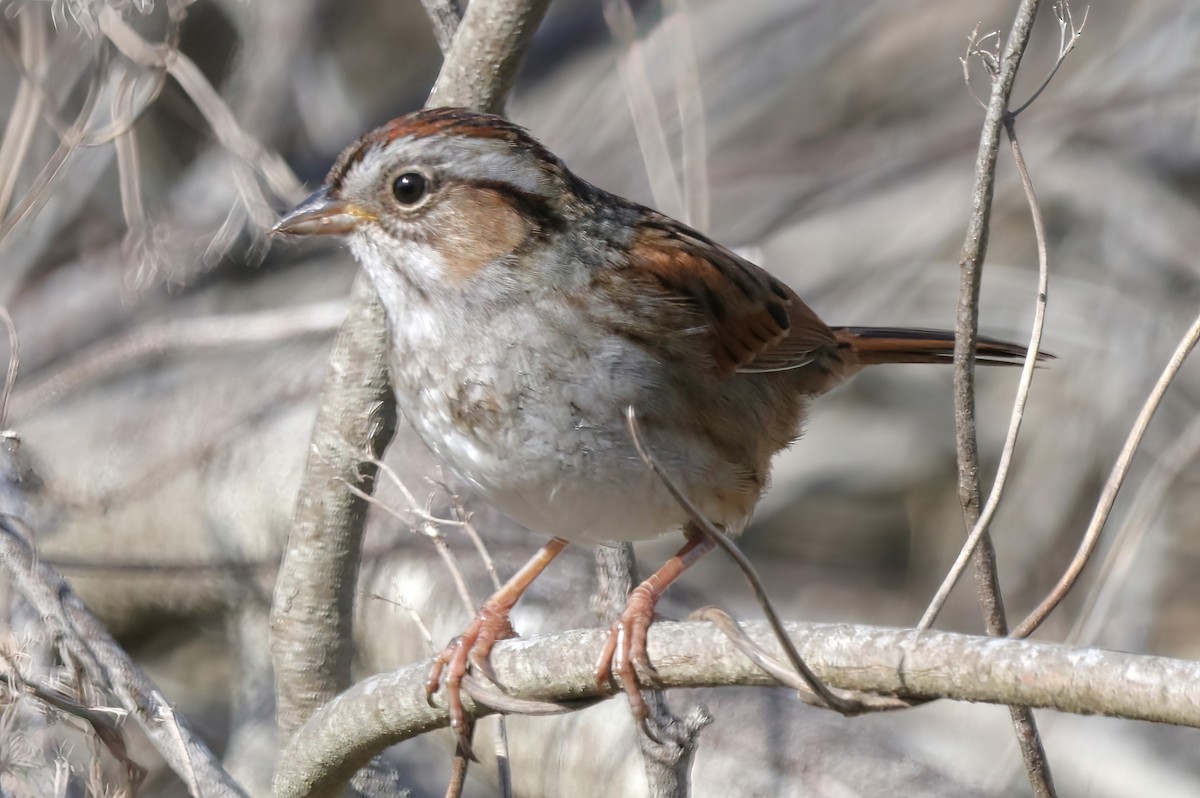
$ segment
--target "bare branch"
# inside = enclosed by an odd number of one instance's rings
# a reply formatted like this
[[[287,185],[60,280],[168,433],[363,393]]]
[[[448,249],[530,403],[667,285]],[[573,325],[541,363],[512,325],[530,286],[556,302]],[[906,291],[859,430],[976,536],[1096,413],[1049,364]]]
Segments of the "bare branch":
[[[223,769],[219,761],[182,717],[176,716],[157,687],[120,647],[100,622],[81,602],[64,579],[46,564],[38,560],[29,542],[30,532],[23,522],[11,516],[0,516],[0,561],[23,596],[56,632],[69,652],[95,674],[139,725],[174,772],[192,787],[191,793],[198,798],[246,798],[245,794]]]
[[[998,508],[1014,453],[1040,349],[1048,294],[1048,256],[1043,215],[1016,136],[1014,120],[1009,116],[1006,125],[1014,159],[1031,213],[1038,255],[1039,273],[1031,337],[1014,402],[1009,426],[993,486],[980,516],[962,548],[958,557],[942,583],[918,625],[917,629],[927,629],[931,627],[967,566]]]
[[[549,0],[492,0],[471,3],[456,33],[442,70],[427,103],[429,107],[458,106],[496,113],[502,112],[520,61],[549,4]]]
[[[821,677],[839,688],[924,700],[938,698],[1052,708],[1065,712],[1092,713],[1200,727],[1200,662],[995,638],[845,625],[787,624],[788,633]],[[426,703],[424,685],[429,663],[418,663],[364,680],[319,711],[295,736],[281,758],[287,766],[276,779],[276,798],[336,796],[353,772],[383,748],[449,724],[447,711]],[[596,686],[591,671],[608,632],[593,629],[497,643],[491,658],[498,679],[509,695],[554,702],[612,694],[613,688]],[[710,623],[656,623],[650,629],[647,648],[665,687],[691,687],[776,684]],[[782,653],[765,622],[745,625],[755,643],[777,657]],[[468,711],[486,715],[488,709],[467,701]]]
[[[779,683],[797,691],[799,698],[806,703],[822,708],[828,708],[824,699],[809,686],[809,682],[793,668],[785,665],[759,648],[734,618],[719,608],[709,606],[691,614],[688,620],[703,620],[712,623],[736,645],[741,652],[761,669],[776,679]],[[863,711],[891,711],[910,708],[916,703],[891,696],[881,696],[858,691],[847,697],[858,704]]]
[[[853,703],[832,692],[811,670],[785,633],[782,620],[776,611],[761,580],[750,562],[729,538],[710,521],[703,514],[670,477],[650,451],[643,447],[634,407],[628,407],[627,412],[627,422],[630,434],[640,457],[664,485],[675,500],[686,512],[692,523],[718,546],[732,559],[749,583],[780,644],[792,666],[808,685],[811,690],[825,702],[825,706],[847,715],[855,714],[860,710]]]
[[[972,213],[960,258],[961,277],[956,329],[955,364],[955,417],[959,470],[959,495],[968,524],[972,528],[979,519],[980,493],[974,400],[974,370],[978,328],[978,308],[983,262],[986,254],[999,139],[1013,82],[1031,30],[1039,0],[1023,0],[1005,46],[998,74],[994,80],[978,151]],[[1004,624],[994,577],[982,579],[981,588],[991,634],[1004,634]],[[992,557],[990,539],[985,530],[981,537],[980,552],[981,571],[991,570],[985,563]]]
[[[962,66],[964,82],[969,92],[982,109],[987,110],[987,104],[975,91],[971,81],[971,73],[970,66],[973,59],[978,58],[983,62],[990,76],[994,79],[999,56],[999,31],[993,31],[980,37],[979,31],[982,23],[978,23],[968,36],[968,44],[964,55],[959,59]],[[984,44],[990,40],[994,43],[994,50],[988,50]]]
[[[1010,113],[1015,118],[1032,105],[1049,85],[1068,56],[1073,50],[1083,32],[1091,6],[1085,7],[1083,18],[1076,28],[1069,0],[1056,0],[1055,5],[1055,13],[1059,23],[1060,33],[1060,43],[1058,56],[1054,65],[1038,89],[1018,108]]]
[[[365,459],[377,457],[393,434],[395,409],[384,365],[388,346],[383,313],[370,282],[360,274],[351,291],[351,307],[336,340],[327,380],[322,392],[310,450],[287,547],[276,583],[271,619],[271,646],[276,672],[277,712],[281,743],[317,708],[350,684],[353,603],[367,504],[345,486],[352,485],[370,493],[376,472]]]
[[[1094,552],[1119,491],[1128,473],[1130,466],[1147,428],[1169,387],[1184,361],[1200,339],[1200,317],[1196,318],[1179,343],[1139,413],[1107,480],[1087,529],[1074,557],[1060,580],[1038,606],[1011,633],[1010,637],[1023,638],[1031,634],[1058,605],[1072,588]]]
[[[36,87],[31,74],[46,52],[46,28],[42,5],[38,4],[24,9],[18,17],[18,27],[20,38],[19,52],[14,54],[23,73],[0,143],[0,219],[4,218],[17,185],[20,174],[20,165],[31,144],[44,100],[43,93]]]
[[[192,60],[175,48],[147,43],[110,5],[102,5],[97,18],[101,30],[125,56],[141,66],[165,69],[188,95],[209,124],[214,134],[224,147],[241,158],[261,175],[276,196],[289,201],[298,201],[303,195],[303,186],[285,161],[276,153],[270,151],[242,128],[229,108]]]
[[[1200,455],[1200,416],[1195,416],[1157,460],[1138,488],[1124,520],[1105,554],[1084,606],[1071,632],[1063,641],[1071,644],[1094,643],[1111,618],[1116,600],[1126,586],[1130,570],[1157,517],[1164,509],[1164,500],[1168,491],[1187,467]]]
[[[986,255],[999,140],[1016,74],[1026,47],[1040,0],[1022,0],[1006,40],[999,62],[988,67],[994,74],[976,161],[972,211],[960,258],[960,287],[956,323],[954,396],[959,495],[967,527],[973,528],[980,519],[980,482],[974,402],[975,388],[975,357],[978,334],[978,311],[984,259]],[[975,557],[979,596],[989,635],[1002,635],[1008,632],[993,548],[986,527],[981,531]],[[1011,710],[1018,741],[1035,794],[1042,798],[1050,798],[1055,792],[1043,748],[1030,710],[1014,706]]]
[[[462,16],[456,0],[421,0],[429,17],[435,38],[443,55],[449,53],[456,32]]]

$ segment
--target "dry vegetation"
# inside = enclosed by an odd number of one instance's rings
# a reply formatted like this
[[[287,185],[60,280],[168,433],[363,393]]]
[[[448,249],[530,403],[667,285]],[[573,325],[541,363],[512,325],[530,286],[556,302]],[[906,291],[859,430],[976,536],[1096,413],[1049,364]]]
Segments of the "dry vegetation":
[[[344,250],[269,244],[263,232],[362,130],[424,103],[442,60],[422,3],[294,0],[0,0],[0,295],[20,338],[20,373],[7,411],[0,493],[0,559],[13,575],[0,588],[0,794],[23,796],[270,794],[280,748],[322,696],[282,693],[279,729],[270,641],[273,589],[306,471],[330,492],[303,491],[317,542],[334,501],[351,495],[345,480],[374,470],[360,440],[332,454],[310,446],[334,342],[356,271]],[[558,0],[532,42],[508,109],[587,179],[687,219],[781,275],[829,322],[953,327],[990,71],[1000,72],[1018,2],[673,1],[633,4]],[[1200,13],[1188,0],[1096,0],[1073,52],[1015,126],[1040,206],[1049,279],[1043,346],[1059,358],[1036,372],[1006,486],[990,529],[1011,627],[1033,609],[1067,570],[1143,403],[1196,316],[1200,287]],[[794,627],[815,669],[837,686],[1044,706],[1166,722],[1036,713],[1053,777],[1063,794],[1189,796],[1200,788],[1197,500],[1200,376],[1184,363],[1141,442],[1088,569],[1035,639],[1138,656],[862,629]],[[639,740],[623,699],[555,717],[509,716],[503,748],[494,718],[479,722],[470,795],[496,795],[497,769],[508,769],[515,795],[615,795],[672,792],[671,757],[688,761],[695,795],[1029,795],[1031,786],[1004,707],[952,701],[850,719],[797,702],[795,691],[757,686],[668,691],[667,700],[688,723],[673,753]],[[966,537],[957,478],[954,379],[951,368],[878,369],[818,403],[804,440],[779,460],[773,487],[742,545],[786,620],[915,627]],[[424,659],[460,629],[492,584],[479,539],[506,575],[539,543],[453,484],[401,423],[386,453],[368,519],[356,589],[340,586],[354,621],[353,678],[382,674],[371,702],[392,738],[416,733],[445,724],[444,712],[411,701]],[[1038,305],[1038,241],[1007,137],[1002,136],[977,324],[985,335],[1027,339]],[[513,618],[523,636],[595,627],[621,594],[620,553],[609,552],[599,588],[592,552],[573,546],[524,599]],[[671,685],[766,683],[716,631],[695,625],[664,630],[651,649]],[[497,653],[501,680],[540,698],[585,688],[592,631]],[[392,747],[360,789],[369,794],[441,795],[457,766],[449,733],[440,730]],[[663,610],[678,619],[711,602],[748,621],[762,614],[730,561],[714,555],[667,595]],[[1000,460],[1019,371],[982,371],[975,386],[983,503]],[[1063,45],[1050,0],[1043,2],[1009,104],[1021,107],[1054,69]],[[985,633],[970,569],[933,626],[946,632]],[[103,644],[108,630],[155,682],[153,689]],[[690,657],[726,663],[721,678],[672,668]],[[295,772],[314,749],[304,736],[282,761]],[[674,550],[674,539],[638,548],[647,566]],[[363,439],[383,429],[364,409],[349,424]],[[183,747],[194,730],[220,759]],[[67,600],[57,571],[100,621]]]

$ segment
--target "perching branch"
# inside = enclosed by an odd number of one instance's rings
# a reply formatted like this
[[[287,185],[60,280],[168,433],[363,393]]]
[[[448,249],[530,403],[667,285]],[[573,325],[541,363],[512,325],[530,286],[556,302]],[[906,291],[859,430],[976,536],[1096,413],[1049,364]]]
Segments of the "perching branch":
[[[975,636],[845,625],[787,624],[788,632],[820,677],[836,687],[922,700],[939,698],[1051,708],[1066,712],[1106,715],[1200,727],[1200,662]],[[338,795],[356,769],[386,747],[449,724],[446,708],[427,704],[423,687],[429,663],[417,663],[366,679],[320,710],[295,736],[283,754],[276,782],[276,798],[313,798]],[[568,701],[613,694],[612,687],[597,688],[591,673],[594,663],[605,641],[607,630],[593,629],[497,643],[490,659],[499,682],[510,695],[547,701]],[[735,645],[710,623],[656,623],[649,629],[648,652],[665,687],[762,686],[777,684],[740,653]],[[756,644],[778,658],[782,655],[772,632],[763,622],[744,625]],[[467,698],[467,712],[484,715],[490,711]]]

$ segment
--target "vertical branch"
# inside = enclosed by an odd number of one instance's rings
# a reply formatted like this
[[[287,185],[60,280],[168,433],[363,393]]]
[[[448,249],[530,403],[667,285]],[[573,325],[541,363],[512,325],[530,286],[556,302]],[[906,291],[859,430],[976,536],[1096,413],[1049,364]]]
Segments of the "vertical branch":
[[[436,40],[443,55],[448,54],[462,16],[457,0],[421,0],[431,23]]]
[[[370,493],[377,470],[366,460],[382,451],[394,432],[395,410],[386,372],[387,340],[383,311],[369,281],[360,274],[352,287],[350,308],[336,340],[320,402],[305,473],[299,490],[297,507],[276,585],[271,614],[271,647],[276,673],[277,715],[281,746],[314,711],[350,684],[351,638],[354,590],[360,557],[367,502],[345,487],[347,483]]]
[[[648,794],[652,798],[672,798],[689,795],[690,790],[690,772],[697,748],[699,733],[712,719],[704,708],[695,706],[684,719],[672,714],[663,689],[642,690],[649,714],[645,722],[656,739],[652,739],[648,734],[639,734],[638,738],[647,780]],[[632,544],[625,543],[614,546],[598,546],[595,555],[599,583],[590,603],[604,625],[611,625],[619,619],[629,594],[637,580]]]
[[[469,7],[455,35],[441,72],[426,106],[459,106],[495,113],[502,112],[522,58],[551,0],[495,0],[488,2],[475,1]]]
[[[370,492],[377,469],[371,462],[391,438],[395,411],[386,371],[389,347],[382,308],[370,282],[360,274],[354,285],[346,321],[338,336],[320,402],[313,437],[313,449],[300,490],[298,507],[276,586],[272,616],[272,651],[275,659],[281,744],[319,707],[349,685],[352,607],[366,506],[349,486]],[[430,99],[430,104],[451,104],[487,110],[501,110],[521,57],[550,0],[474,0],[464,18]]]
[[[973,207],[960,257],[960,286],[956,323],[954,396],[959,496],[968,530],[975,526],[980,516],[980,479],[974,406],[975,380],[974,368],[978,331],[978,310],[984,258],[986,254],[996,166],[1001,134],[1014,81],[1026,47],[1040,0],[1022,0],[1005,44],[1003,53],[995,68],[977,155],[972,203]],[[983,531],[975,558],[979,596],[989,635],[1006,635],[1007,628],[994,551],[989,534]],[[1031,710],[1013,705],[1011,711],[1018,740],[1035,795],[1052,796],[1055,792],[1045,755]]]
[[[960,257],[960,290],[957,304],[954,395],[959,495],[968,526],[972,528],[980,516],[980,485],[974,401],[975,383],[974,365],[978,333],[978,308],[984,260],[986,253],[1000,137],[1015,76],[1026,46],[1039,0],[1023,0],[1009,36],[993,82],[977,155],[972,203],[973,208]],[[982,596],[989,618],[989,632],[1003,634],[1003,629],[993,629],[1000,599],[998,595]],[[985,579],[981,592],[993,594],[994,579]],[[980,553],[991,550],[990,537],[985,534],[981,542]],[[977,561],[978,566],[988,571],[987,557],[981,556]]]
[[[1014,160],[1030,209],[1038,254],[1039,272],[1031,337],[1014,402],[1008,431],[993,486],[981,513],[966,540],[957,559],[946,576],[918,625],[918,630],[931,628],[953,589],[969,563],[981,539],[985,535],[999,505],[1014,454],[1034,373],[1039,355],[1047,302],[1049,273],[1048,253],[1043,216],[1016,134],[1014,119],[1010,115],[1005,122],[1011,145]]]

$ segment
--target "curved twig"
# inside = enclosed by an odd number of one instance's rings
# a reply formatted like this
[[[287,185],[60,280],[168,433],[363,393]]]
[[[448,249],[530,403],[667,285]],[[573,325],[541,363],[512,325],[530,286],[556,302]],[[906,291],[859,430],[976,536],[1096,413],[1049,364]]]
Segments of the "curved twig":
[[[993,484],[985,505],[951,569],[946,576],[917,626],[920,630],[930,628],[948,599],[951,592],[966,569],[980,541],[987,532],[1001,499],[1015,450],[1031,385],[1040,351],[1048,294],[1048,255],[1043,215],[1016,135],[1013,117],[1010,115],[1005,121],[1014,159],[1031,213],[1036,242],[1039,268],[1032,330],[1026,356],[1014,401],[1008,430]]]
[[[1180,341],[1140,411],[1107,480],[1087,529],[1075,555],[1057,584],[1042,601],[1009,635],[1014,638],[1028,637],[1061,602],[1074,585],[1095,550],[1118,493],[1128,473],[1130,466],[1147,428],[1171,383],[1185,360],[1200,339],[1200,317],[1199,315]]]
[[[825,702],[825,706],[847,715],[857,714],[862,711],[861,707],[831,691],[812,671],[805,662],[784,631],[783,623],[766,593],[765,588],[752,565],[745,556],[694,504],[682,491],[665,471],[651,452],[643,447],[634,408],[630,406],[627,410],[627,423],[631,437],[641,458],[665,486],[675,500],[687,513],[692,522],[732,559],[749,583],[766,617],[790,663],[806,682],[811,690]]]

